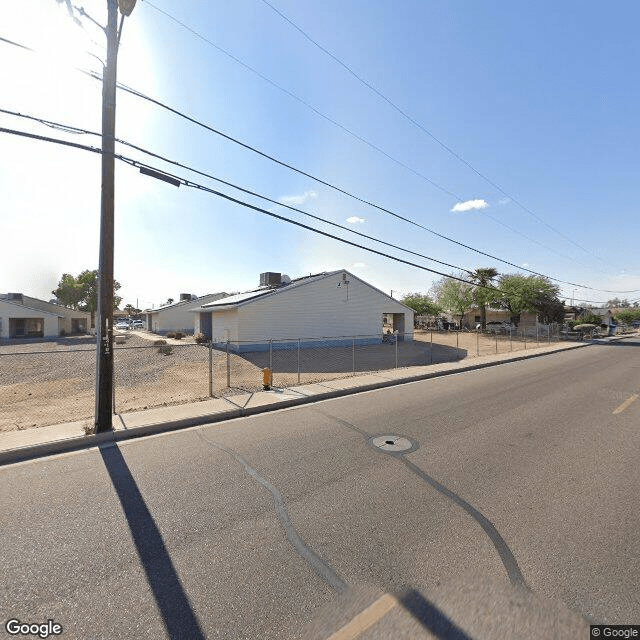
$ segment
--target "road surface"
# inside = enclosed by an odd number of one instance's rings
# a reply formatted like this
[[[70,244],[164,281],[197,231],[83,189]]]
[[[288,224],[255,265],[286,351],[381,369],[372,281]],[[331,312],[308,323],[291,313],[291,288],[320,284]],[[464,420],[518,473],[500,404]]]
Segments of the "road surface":
[[[640,624],[640,522],[638,505],[640,444],[640,340],[630,339],[279,411],[0,468],[2,523],[0,607],[4,621],[61,624],[64,638],[270,638],[457,638],[589,638],[589,623]]]

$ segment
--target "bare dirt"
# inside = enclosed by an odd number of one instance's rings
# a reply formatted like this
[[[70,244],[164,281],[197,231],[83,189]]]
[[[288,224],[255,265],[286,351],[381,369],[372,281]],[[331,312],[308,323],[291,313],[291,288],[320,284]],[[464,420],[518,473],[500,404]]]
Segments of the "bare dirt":
[[[216,349],[212,350],[212,391],[214,396],[231,395],[240,391],[256,391],[262,389],[262,368],[272,365],[274,386],[283,387],[325,381],[361,373],[450,361],[526,348],[524,341],[502,336],[479,336],[473,333],[415,331],[414,341],[368,345],[298,349],[295,341],[286,349],[274,348],[270,357],[269,352],[236,354]],[[95,343],[93,337],[81,338],[61,338],[55,341],[24,341],[0,345],[0,432],[34,428],[58,423],[91,419],[94,411],[95,376]],[[209,399],[209,348],[189,340],[166,340],[172,352],[165,356],[153,342],[159,337],[142,332],[130,332],[124,345],[116,345],[114,358],[116,411],[120,413],[154,407]],[[529,338],[527,348],[538,346]]]

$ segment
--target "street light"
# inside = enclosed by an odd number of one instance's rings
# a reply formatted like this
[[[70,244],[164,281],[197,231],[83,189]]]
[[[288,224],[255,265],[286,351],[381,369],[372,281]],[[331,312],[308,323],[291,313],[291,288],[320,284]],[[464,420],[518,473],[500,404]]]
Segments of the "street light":
[[[119,7],[122,14],[120,32],[124,16],[130,15],[137,0],[107,0],[107,61],[103,72],[102,113],[102,174],[98,294],[96,333],[97,338],[95,423],[95,433],[112,430],[113,376],[113,326],[114,286],[113,268],[114,248],[114,169],[117,57],[119,38],[117,23]]]

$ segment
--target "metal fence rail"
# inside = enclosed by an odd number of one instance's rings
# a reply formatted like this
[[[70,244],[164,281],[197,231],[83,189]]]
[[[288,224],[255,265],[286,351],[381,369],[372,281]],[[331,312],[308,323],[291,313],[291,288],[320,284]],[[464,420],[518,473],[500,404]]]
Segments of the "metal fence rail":
[[[490,333],[459,331],[417,330],[411,335],[389,335],[345,336],[326,338],[297,338],[264,340],[258,345],[254,342],[221,342],[200,345],[190,341],[165,340],[167,344],[133,335],[114,347],[114,409],[118,413],[261,390],[264,367],[271,370],[273,387],[286,387],[316,383],[372,372],[434,364],[481,356],[535,348],[562,339],[558,327],[538,326],[505,333]],[[34,342],[0,345],[0,431],[28,428],[70,421],[93,420],[95,381],[95,339],[76,340],[62,338],[52,342]]]

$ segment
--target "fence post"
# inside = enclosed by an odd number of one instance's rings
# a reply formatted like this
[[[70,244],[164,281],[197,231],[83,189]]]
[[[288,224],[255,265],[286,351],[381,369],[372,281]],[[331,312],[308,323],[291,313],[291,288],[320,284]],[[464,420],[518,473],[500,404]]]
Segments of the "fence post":
[[[456,359],[458,360],[460,359],[459,344],[459,333],[456,329],[455,334],[456,332]]]
[[[270,339],[269,342],[269,359],[270,381],[270,386],[273,386],[273,376],[272,355],[272,339]]]
[[[496,355],[498,352],[498,333],[496,329],[495,338],[495,349]]]
[[[477,356],[479,356],[479,332],[480,331],[476,330],[476,347]]]
[[[431,330],[430,333],[430,364],[434,363],[433,362],[433,330]]]
[[[398,349],[399,335],[401,334],[397,333],[395,337],[396,337],[395,344],[395,367],[397,370],[398,366]]]
[[[539,342],[539,326],[537,322],[536,323],[536,347],[538,346]]]
[[[512,338],[512,330],[513,329],[509,328],[510,346],[510,351],[513,351]]]
[[[301,340],[299,337],[298,341],[297,350],[297,367],[298,379],[298,383],[299,385],[301,381],[300,366],[300,348]]]
[[[209,397],[213,397],[213,374],[212,370],[213,358],[213,350],[212,346],[214,341],[211,339],[209,343]]]
[[[352,339],[352,375],[355,375],[355,336],[353,336]]]
[[[227,377],[227,387],[230,388],[230,362],[229,343],[229,339],[228,337],[226,345]]]
[[[524,345],[524,349],[525,351],[527,347],[526,338],[526,328],[523,327],[523,331]]]

